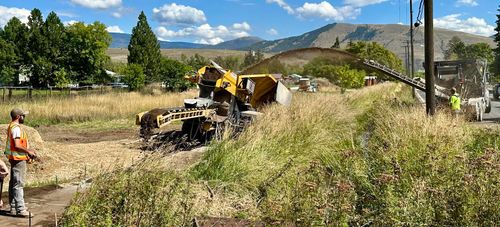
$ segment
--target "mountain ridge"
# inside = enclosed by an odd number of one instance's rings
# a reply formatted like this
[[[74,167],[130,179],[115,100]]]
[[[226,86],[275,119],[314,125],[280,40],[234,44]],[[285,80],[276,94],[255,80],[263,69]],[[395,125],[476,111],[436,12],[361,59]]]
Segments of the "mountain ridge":
[[[377,42],[398,55],[401,59],[405,59],[406,54],[403,46],[407,45],[407,41],[409,38],[409,30],[408,26],[396,24],[362,24],[332,23],[311,31],[295,36],[273,40],[264,40],[258,37],[249,36],[223,42],[215,45],[201,44],[185,42],[176,42],[160,41],[160,47],[163,49],[217,49],[240,50],[260,50],[264,52],[281,52],[299,48],[316,47],[330,48],[338,37],[342,48],[346,47],[349,42],[354,41],[370,41]],[[435,42],[435,56],[436,60],[442,60],[444,56],[443,53],[449,40],[454,36],[458,36],[463,41],[467,44],[482,42],[488,43],[492,48],[496,47],[492,37],[485,37],[467,33],[438,28],[436,28],[434,34]],[[424,58],[424,52],[423,48],[424,40],[424,29],[421,27],[415,29],[414,38],[414,44],[416,65],[421,65]],[[126,48],[130,39],[130,34],[114,33],[110,33],[114,39],[110,48]]]
[[[239,50],[245,48],[263,40],[261,38],[253,36],[248,36],[227,41],[214,45],[204,44],[185,42],[175,42],[159,40],[161,50],[162,49],[222,49]],[[121,33],[115,33],[109,32],[112,38],[112,42],[109,48],[127,48],[131,38],[131,34]]]

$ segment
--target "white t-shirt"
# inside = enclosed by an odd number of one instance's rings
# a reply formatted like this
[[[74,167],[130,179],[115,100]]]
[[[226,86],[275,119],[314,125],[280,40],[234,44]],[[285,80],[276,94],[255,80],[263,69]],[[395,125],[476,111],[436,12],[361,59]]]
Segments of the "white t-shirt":
[[[13,139],[20,138],[21,136],[21,130],[19,126],[16,126],[12,128],[11,131],[11,135]]]
[[[20,126],[14,126],[11,130],[11,135],[13,139],[20,138],[21,136],[21,131]],[[29,150],[30,146],[29,142],[27,142],[27,143],[27,147]]]

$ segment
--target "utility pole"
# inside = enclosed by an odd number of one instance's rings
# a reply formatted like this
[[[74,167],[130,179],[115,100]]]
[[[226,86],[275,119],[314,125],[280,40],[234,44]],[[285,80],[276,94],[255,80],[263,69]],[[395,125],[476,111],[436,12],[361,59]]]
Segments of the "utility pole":
[[[435,113],[435,89],[434,66],[434,46],[433,27],[433,0],[424,0],[425,26],[425,74],[426,96],[426,111],[429,116],[433,116]]]
[[[409,76],[411,75],[410,68],[410,61],[409,44],[409,40],[406,40],[406,41],[402,47],[403,47],[405,52],[404,51],[405,61],[405,71],[407,76]]]
[[[411,76],[412,79],[413,77],[413,73],[409,70],[411,70],[411,66],[413,65],[413,62],[410,62],[411,57],[409,56],[411,55],[410,50],[411,52],[410,47],[410,41],[408,40],[406,40],[406,53],[407,69],[407,75]]]
[[[410,62],[411,68],[411,75],[410,73],[411,78],[414,78],[415,71],[414,64],[414,34],[413,13],[413,5],[412,0],[410,0],[410,47],[411,51],[410,49],[411,60],[410,58],[411,64]]]

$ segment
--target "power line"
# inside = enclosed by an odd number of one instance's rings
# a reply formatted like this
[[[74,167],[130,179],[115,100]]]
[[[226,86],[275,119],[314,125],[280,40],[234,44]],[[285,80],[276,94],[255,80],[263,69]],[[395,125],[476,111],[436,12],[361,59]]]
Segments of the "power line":
[[[398,12],[399,10],[398,14],[399,12],[398,23],[402,22],[401,19],[401,0],[398,0]]]

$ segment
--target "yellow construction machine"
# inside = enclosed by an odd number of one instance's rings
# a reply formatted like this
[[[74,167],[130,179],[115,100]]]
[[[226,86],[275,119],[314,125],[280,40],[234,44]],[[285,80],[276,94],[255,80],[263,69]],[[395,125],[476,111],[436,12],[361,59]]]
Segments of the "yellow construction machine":
[[[146,140],[158,132],[158,130],[167,125],[177,121],[182,121],[182,133],[188,136],[188,140],[193,140],[206,141],[221,134],[227,127],[231,127],[234,132],[240,131],[257,116],[261,114],[255,110],[266,104],[275,101],[284,105],[289,105],[291,101],[292,96],[288,88],[280,82],[280,75],[265,74],[243,75],[239,75],[229,70],[225,70],[214,62],[211,62],[212,65],[203,67],[195,73],[186,76],[187,79],[198,85],[199,91],[198,97],[191,99],[184,99],[184,107],[166,108],[159,108],[144,112],[136,115],[136,124],[140,126],[140,136]]]

